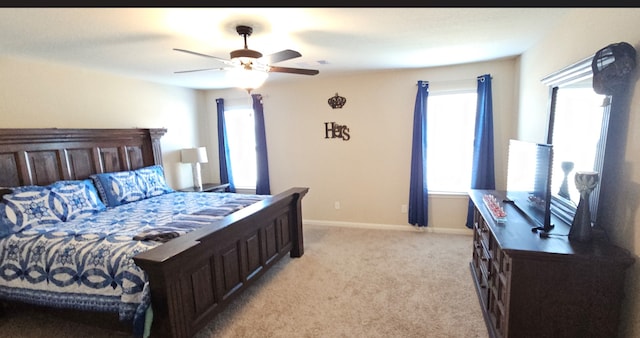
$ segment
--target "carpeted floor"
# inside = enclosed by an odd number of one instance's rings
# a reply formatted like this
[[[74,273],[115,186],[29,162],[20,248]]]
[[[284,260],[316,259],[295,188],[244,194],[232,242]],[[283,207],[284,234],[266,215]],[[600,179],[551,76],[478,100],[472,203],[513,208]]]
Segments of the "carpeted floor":
[[[195,336],[199,338],[275,337],[370,337],[462,337],[467,338],[488,336],[469,270],[472,249],[470,236],[417,232],[313,226],[305,226],[305,255],[297,259],[285,258]],[[56,316],[24,310],[6,314],[0,318],[0,331],[4,337],[122,337],[126,335],[121,332],[90,326],[83,322],[64,320]]]

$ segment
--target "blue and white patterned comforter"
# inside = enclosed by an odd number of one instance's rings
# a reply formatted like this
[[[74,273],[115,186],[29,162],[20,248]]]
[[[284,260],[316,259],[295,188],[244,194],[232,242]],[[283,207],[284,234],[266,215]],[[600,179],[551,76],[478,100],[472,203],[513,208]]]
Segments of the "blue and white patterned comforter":
[[[146,274],[134,263],[132,256],[162,244],[161,242],[145,240],[132,240],[135,236],[143,234],[173,232],[180,235],[263,199],[268,196],[225,193],[195,193],[173,192],[118,206],[71,221],[37,226],[0,239],[0,298],[20,301],[40,305],[96,311],[118,312],[121,320],[140,320],[149,305],[149,292]]]

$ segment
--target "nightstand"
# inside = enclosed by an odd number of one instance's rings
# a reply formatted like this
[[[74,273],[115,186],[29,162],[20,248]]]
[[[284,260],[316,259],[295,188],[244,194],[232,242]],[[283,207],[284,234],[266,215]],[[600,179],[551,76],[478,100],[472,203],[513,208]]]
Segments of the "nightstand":
[[[228,183],[220,184],[222,183],[204,183],[202,189],[197,189],[194,187],[189,187],[181,189],[179,189],[179,191],[184,192],[225,192],[229,185]]]

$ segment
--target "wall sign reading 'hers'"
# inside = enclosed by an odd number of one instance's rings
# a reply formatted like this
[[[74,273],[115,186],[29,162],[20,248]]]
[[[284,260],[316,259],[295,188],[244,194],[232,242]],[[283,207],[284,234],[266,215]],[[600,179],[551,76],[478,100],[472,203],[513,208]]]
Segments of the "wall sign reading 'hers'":
[[[345,125],[341,125],[337,123],[333,122],[325,122],[325,139],[329,139],[340,138],[344,141],[348,141],[350,139],[349,128]]]
[[[342,125],[335,122],[325,122],[325,139],[333,139],[338,138],[346,141],[350,139],[349,129],[346,125]],[[334,96],[329,98],[328,101],[329,106],[333,109],[341,109],[346,103],[346,98],[338,95],[337,91]]]

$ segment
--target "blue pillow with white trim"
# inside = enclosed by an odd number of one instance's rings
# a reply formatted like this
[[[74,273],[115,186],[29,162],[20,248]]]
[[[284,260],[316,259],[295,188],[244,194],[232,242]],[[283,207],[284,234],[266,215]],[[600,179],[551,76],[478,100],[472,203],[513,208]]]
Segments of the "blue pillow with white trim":
[[[146,167],[135,170],[135,172],[139,177],[141,182],[144,186],[145,194],[147,198],[162,195],[168,193],[174,192],[174,190],[167,185],[164,174],[163,167],[160,165],[154,165]]]
[[[60,198],[63,202],[63,208],[62,213],[63,221],[69,221],[81,217],[87,216],[106,209],[106,207],[101,200],[95,187],[89,178],[84,180],[76,180],[60,181],[56,182],[51,185],[51,192]]]
[[[106,207],[113,207],[124,204],[141,200],[146,198],[145,186],[140,177],[133,171],[123,171],[119,172],[105,173],[91,175],[90,177],[93,181],[99,195]]]

